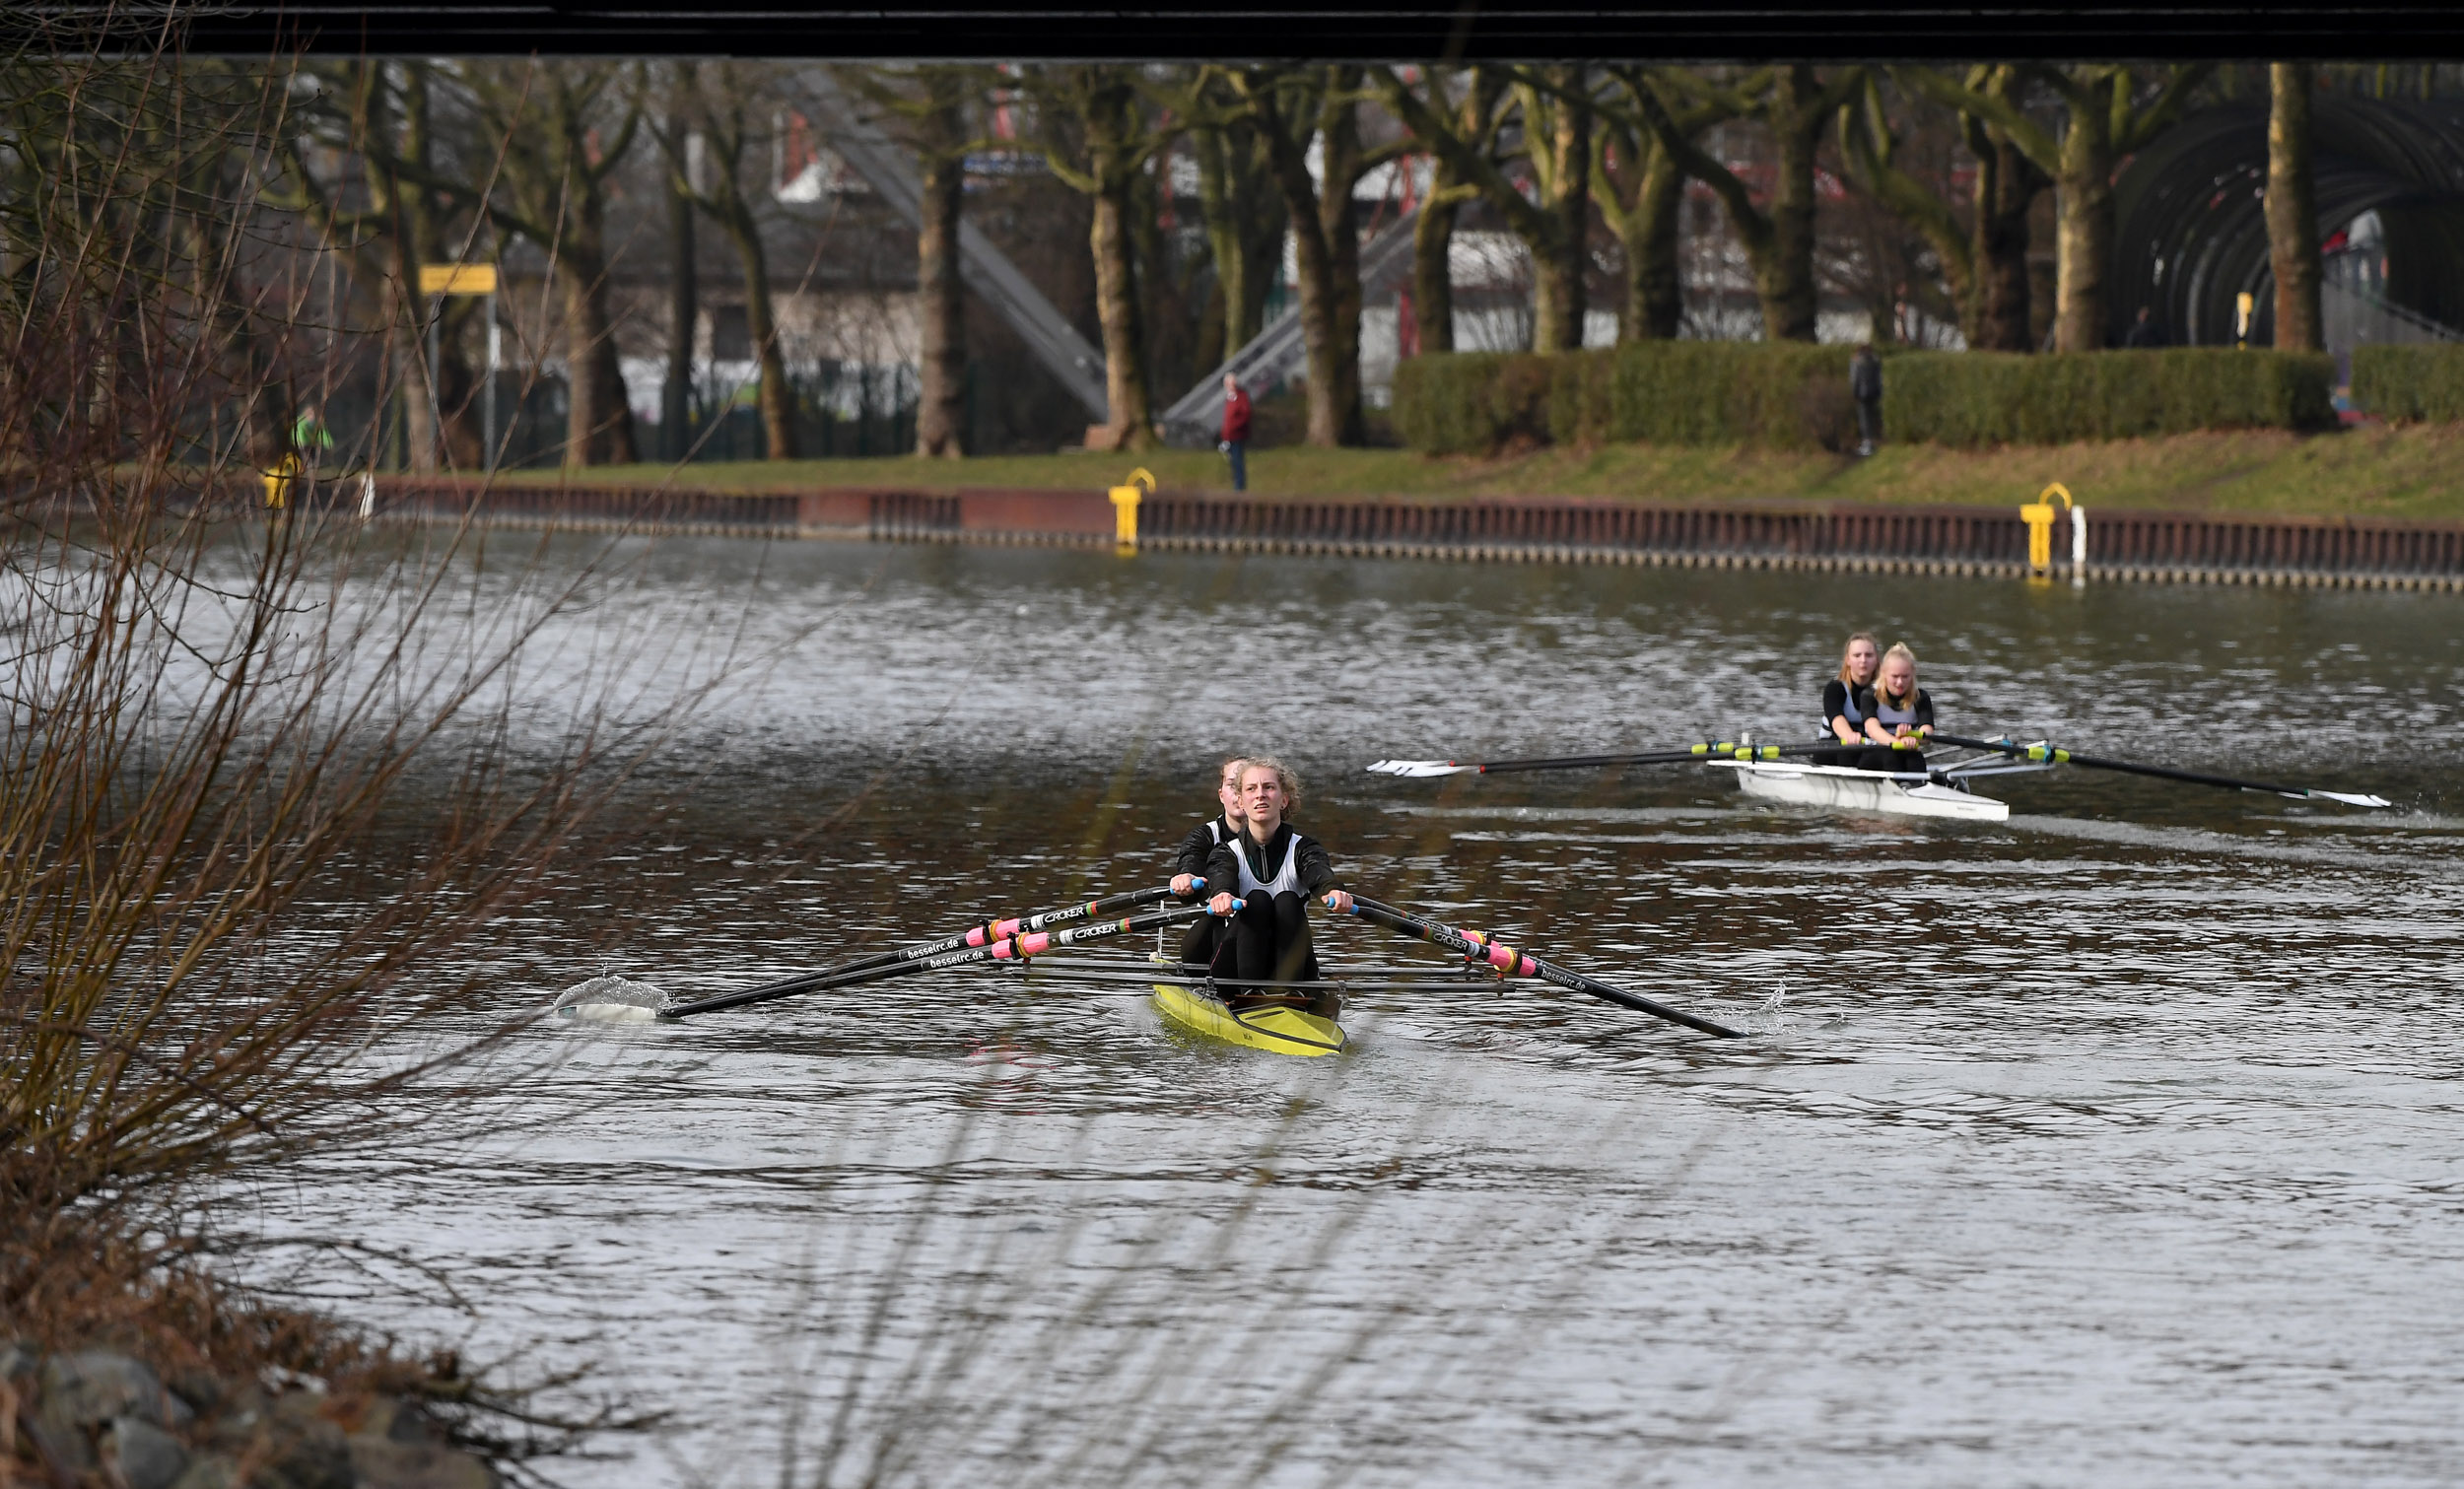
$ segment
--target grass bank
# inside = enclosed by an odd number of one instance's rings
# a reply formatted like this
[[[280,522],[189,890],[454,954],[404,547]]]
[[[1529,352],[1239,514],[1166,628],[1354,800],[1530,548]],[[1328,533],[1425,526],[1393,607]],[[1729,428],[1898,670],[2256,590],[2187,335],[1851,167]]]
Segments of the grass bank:
[[[1495,457],[1430,457],[1400,449],[1266,448],[1250,457],[1251,491],[1260,495],[1294,497],[1623,496],[1670,502],[1780,498],[1926,505],[2002,505],[2028,501],[2049,481],[2062,481],[2087,507],[2129,509],[2200,509],[2464,519],[2464,425],[2411,425],[2306,436],[2281,432],[2217,432],[2129,440],[1965,450],[1930,445],[1890,445],[1864,461],[1821,453],[1615,444],[1587,449],[1554,447]],[[1225,465],[1213,451],[1158,450],[1139,456],[1079,452],[930,461],[902,456],[814,460],[601,467],[586,473],[592,484],[673,484],[698,490],[752,492],[872,487],[936,490],[984,487],[1104,489],[1142,464],[1169,490],[1229,490]],[[553,484],[565,478],[555,470],[508,473],[507,483]]]

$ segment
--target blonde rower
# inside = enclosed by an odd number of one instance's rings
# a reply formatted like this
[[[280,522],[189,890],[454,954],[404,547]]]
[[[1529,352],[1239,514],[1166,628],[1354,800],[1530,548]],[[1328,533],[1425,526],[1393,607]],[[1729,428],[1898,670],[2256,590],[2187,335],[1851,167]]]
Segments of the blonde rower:
[[[1925,767],[1921,746],[1907,749],[1891,748],[1894,740],[1927,738],[1934,732],[1934,708],[1929,695],[1917,684],[1917,658],[1905,643],[1894,643],[1882,657],[1875,682],[1860,702],[1866,739],[1875,747],[1865,751],[1860,768],[1871,771],[1921,772]]]
[[[1863,699],[1876,680],[1882,653],[1877,640],[1871,633],[1859,632],[1848,637],[1836,677],[1825,686],[1821,703],[1821,720],[1826,731],[1849,749],[1815,753],[1812,763],[1825,766],[1856,767],[1865,742]]]
[[[1299,804],[1300,781],[1290,769],[1271,757],[1251,757],[1239,767],[1239,795],[1243,818],[1240,834],[1212,849],[1205,873],[1215,916],[1231,916],[1228,933],[1220,938],[1212,969],[1227,995],[1256,990],[1258,981],[1320,981],[1307,914],[1307,902],[1324,897],[1336,912],[1349,911],[1352,898],[1340,888],[1325,846],[1292,827],[1285,815]]]

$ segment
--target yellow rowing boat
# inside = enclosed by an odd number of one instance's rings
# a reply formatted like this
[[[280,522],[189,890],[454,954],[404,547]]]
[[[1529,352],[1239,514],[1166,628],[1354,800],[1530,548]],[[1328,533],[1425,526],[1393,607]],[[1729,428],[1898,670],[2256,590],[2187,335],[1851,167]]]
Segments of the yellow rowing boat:
[[[1267,1005],[1235,1009],[1205,990],[1160,981],[1152,984],[1155,1006],[1168,1023],[1190,1032],[1238,1046],[1293,1055],[1314,1056],[1337,1053],[1347,1046],[1344,1032],[1334,1020],[1287,1006]]]

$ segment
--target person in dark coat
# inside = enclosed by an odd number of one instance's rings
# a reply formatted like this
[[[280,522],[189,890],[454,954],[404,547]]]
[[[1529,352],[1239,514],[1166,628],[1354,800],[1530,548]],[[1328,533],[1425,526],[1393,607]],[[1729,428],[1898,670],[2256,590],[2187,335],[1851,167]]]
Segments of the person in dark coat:
[[[1220,448],[1228,459],[1234,490],[1242,493],[1246,488],[1245,452],[1253,414],[1252,401],[1232,373],[1226,373],[1223,379],[1224,398],[1222,432]]]
[[[2138,310],[2133,324],[2126,332],[2123,345],[2127,349],[2159,349],[2167,344],[2161,327],[2152,319],[2152,306],[2142,305]]]
[[[1858,452],[1861,456],[1871,456],[1881,437],[1881,410],[1882,391],[1881,363],[1872,345],[1867,343],[1859,346],[1850,366],[1850,389],[1855,406],[1860,440]]]

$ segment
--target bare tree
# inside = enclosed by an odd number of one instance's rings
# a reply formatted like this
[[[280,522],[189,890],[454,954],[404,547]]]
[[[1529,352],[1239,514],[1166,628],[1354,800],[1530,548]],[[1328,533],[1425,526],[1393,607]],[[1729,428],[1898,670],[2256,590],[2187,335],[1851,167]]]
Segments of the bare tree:
[[[612,63],[461,63],[455,72],[468,98],[474,126],[473,155],[492,146],[500,187],[484,196],[483,209],[503,230],[527,237],[551,257],[562,283],[569,403],[566,464],[631,463],[640,457],[619,361],[610,294],[611,259],[606,235],[607,181],[628,155],[644,116],[639,91],[616,89],[628,69]],[[418,168],[399,159],[389,163],[398,173],[417,178]],[[425,183],[455,190],[457,184],[431,175]]]
[[[686,133],[655,129],[667,166],[671,192],[679,192],[721,229],[737,255],[744,282],[746,325],[757,365],[757,402],[768,459],[794,459],[798,452],[794,389],[788,377],[768,274],[766,244],[743,178],[747,149],[770,143],[756,122],[768,106],[768,96],[753,70],[732,62],[683,65],[678,88]],[[693,141],[699,139],[702,170],[695,171]]]
[[[1091,198],[1090,247],[1095,271],[1097,309],[1104,346],[1109,413],[1104,440],[1114,449],[1151,448],[1156,439],[1131,224],[1133,185],[1177,130],[1158,128],[1149,117],[1137,69],[1113,65],[1071,64],[1028,68],[1018,82],[1036,104],[1039,149],[1056,177]]]
[[[2198,87],[2215,70],[2212,62],[2168,66],[2143,103],[2143,87],[2135,70],[2123,64],[2082,64],[2023,68],[2019,81],[2045,87],[2063,105],[2067,124],[2058,136],[2026,113],[2012,93],[1970,86],[1929,69],[1910,69],[1901,74],[1908,87],[2000,129],[2013,147],[2053,178],[2058,188],[2056,350],[2096,351],[2108,343],[2109,313],[2106,285],[2115,228],[2112,183],[2119,161],[2149,145],[2177,119]]]
[[[1487,125],[1473,132],[1449,101],[1408,85],[1393,68],[1379,68],[1370,76],[1388,109],[1460,184],[1472,187],[1531,250],[1535,269],[1535,348],[1545,352],[1577,349],[1582,343],[1585,303],[1584,268],[1589,218],[1593,113],[1585,69],[1578,66],[1520,71],[1511,75],[1512,107],[1521,132],[1520,160],[1534,190],[1530,196],[1490,151]]]
[[[1667,147],[1633,101],[1651,86],[1640,68],[1612,67],[1608,74],[1623,97],[1602,101],[1595,137],[1595,173],[1606,190],[1596,194],[1605,220],[1620,241],[1624,256],[1625,296],[1619,318],[1619,343],[1676,338],[1682,318],[1681,278],[1677,258],[1679,217],[1686,174],[1677,155]],[[1684,104],[1670,114],[1675,127],[1690,139],[1730,115],[1718,101],[1704,100]]]
[[[1753,270],[1767,339],[1813,341],[1816,333],[1817,288],[1814,270],[1815,209],[1814,168],[1821,137],[1840,108],[1864,87],[1863,68],[1839,69],[1825,82],[1810,64],[1792,64],[1760,70],[1729,83],[1701,73],[1669,68],[1655,69],[1634,97],[1638,110],[1688,173],[1707,182],[1719,195]],[[1758,121],[1772,137],[1776,167],[1767,211],[1755,204],[1753,190],[1733,171],[1695,145],[1677,117],[1677,109],[1694,102],[1715,102],[1734,117]]]
[[[1301,321],[1307,360],[1308,443],[1324,446],[1358,444],[1365,438],[1360,401],[1359,329],[1362,301],[1356,186],[1368,172],[1405,153],[1410,143],[1403,138],[1372,147],[1363,138],[1360,115],[1362,69],[1349,65],[1245,69],[1230,76],[1266,140],[1293,236]],[[1307,157],[1313,139],[1319,149],[1319,169],[1313,179]]]

